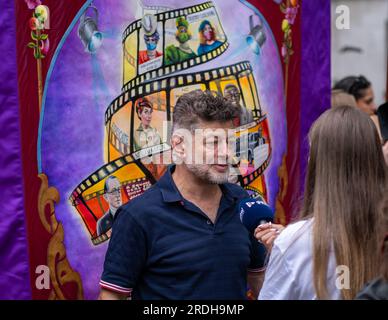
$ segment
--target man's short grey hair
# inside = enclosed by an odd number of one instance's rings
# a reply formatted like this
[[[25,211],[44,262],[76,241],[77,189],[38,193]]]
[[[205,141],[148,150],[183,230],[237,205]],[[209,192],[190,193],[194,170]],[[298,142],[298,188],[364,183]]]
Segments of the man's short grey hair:
[[[177,129],[187,129],[191,131],[195,130],[196,126],[200,120],[204,121],[213,122],[213,121],[224,122],[230,121],[240,116],[240,108],[227,100],[220,94],[214,91],[209,91],[195,90],[181,96],[178,100],[174,108],[173,115],[173,132]]]

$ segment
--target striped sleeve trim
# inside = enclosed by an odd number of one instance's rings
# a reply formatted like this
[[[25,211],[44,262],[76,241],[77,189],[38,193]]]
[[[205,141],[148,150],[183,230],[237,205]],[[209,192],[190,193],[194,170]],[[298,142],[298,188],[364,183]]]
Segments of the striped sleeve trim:
[[[248,272],[253,273],[260,273],[265,271],[266,269],[266,267],[261,267],[263,268],[251,269],[248,268]]]
[[[105,289],[119,293],[123,294],[130,295],[132,291],[132,288],[126,288],[113,284],[107,282],[102,280],[100,280],[100,286]]]

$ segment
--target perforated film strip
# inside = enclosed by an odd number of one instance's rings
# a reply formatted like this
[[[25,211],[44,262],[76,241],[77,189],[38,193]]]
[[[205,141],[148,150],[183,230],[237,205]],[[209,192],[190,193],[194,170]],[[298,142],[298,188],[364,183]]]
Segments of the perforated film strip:
[[[241,187],[248,188],[250,184],[252,184],[255,180],[261,176],[269,165],[272,157],[272,150],[270,147],[269,150],[268,155],[265,161],[252,172],[249,174],[243,176],[239,176],[237,184],[241,186]],[[267,121],[267,115],[263,115],[263,116],[256,120],[256,125],[248,125],[240,127],[240,131],[248,130],[253,127],[259,126],[266,121]],[[256,192],[258,192],[253,188],[249,189]]]
[[[172,10],[155,14],[158,23],[163,24],[163,61],[162,66],[143,73],[139,73],[139,60],[131,54],[129,52],[126,45],[126,41],[135,33],[137,33],[137,52],[139,58],[140,44],[140,31],[142,28],[142,20],[140,19],[133,22],[126,28],[123,34],[123,49],[124,59],[127,59],[129,64],[133,66],[136,70],[136,76],[128,80],[123,77],[123,82],[122,91],[129,91],[134,87],[154,79],[167,76],[171,74],[209,62],[219,56],[226,51],[229,46],[228,41],[215,7],[213,3],[211,1],[197,5],[180,9]],[[176,19],[180,17],[186,17],[190,15],[197,14],[209,9],[213,9],[217,18],[224,40],[221,45],[205,53],[174,64],[165,65],[165,45],[166,33],[165,22],[171,19]]]
[[[248,187],[245,187],[245,190],[249,192],[249,191],[253,193],[252,194],[251,197],[257,199],[255,198],[261,197],[259,198],[264,199],[264,194],[263,194],[256,189],[256,188],[250,186],[246,186]]]
[[[142,0],[138,0],[138,1],[140,4],[143,11],[145,10],[152,11],[159,13],[160,12],[164,12],[168,11],[173,10],[173,8],[165,6],[147,5],[144,4]]]
[[[252,67],[248,61],[244,61],[232,65],[208,70],[190,74],[181,74],[155,80],[149,83],[141,84],[131,89],[124,92],[119,96],[110,104],[105,113],[105,124],[107,124],[116,113],[130,102],[133,102],[142,97],[156,93],[163,90],[171,90],[182,87],[199,84],[204,84],[206,85],[212,81],[220,80],[223,78],[233,76],[238,77],[240,73],[247,71],[252,72]],[[254,109],[253,111],[256,118],[261,114],[261,109]]]
[[[240,177],[239,180],[238,184],[243,187],[245,188],[263,174],[265,170],[269,165],[272,157],[272,154],[269,154],[268,158],[264,162],[261,166],[260,166],[254,171],[250,174],[243,177]]]
[[[136,152],[132,152],[130,144],[124,143],[113,134],[109,127],[112,118],[124,107],[132,101],[131,108],[133,109],[135,100],[163,91],[170,92],[175,89],[195,85],[205,85],[208,90],[211,82],[234,78],[238,83],[242,73],[246,76],[251,75],[254,80],[252,67],[248,61],[244,61],[232,65],[203,71],[190,74],[181,74],[155,80],[149,83],[142,84],[130,90],[123,93],[112,102],[105,114],[105,124],[111,137],[107,140],[108,145],[105,150],[109,150],[109,143],[123,156],[130,152],[134,159],[139,159],[169,150],[170,146],[166,143],[146,148]],[[261,164],[255,171],[248,175],[238,179],[241,186],[247,186],[263,173],[268,166],[270,161],[270,151],[269,149],[268,159]],[[255,120],[258,125],[267,119],[266,115],[262,115],[262,111],[259,105],[255,104],[252,113]],[[166,113],[171,115],[171,108],[170,101],[166,99]],[[250,126],[243,126],[241,130],[248,128]],[[257,90],[250,85],[250,90]],[[244,100],[244,93],[241,98]],[[245,101],[242,102],[246,105]]]
[[[76,205],[78,197],[84,192],[109,176],[113,174],[118,170],[126,165],[135,162],[131,156],[127,155],[103,166],[81,182],[74,190],[70,196],[69,199],[72,205]],[[94,197],[98,195],[103,194],[102,190],[100,193],[97,192],[90,195],[89,198],[85,197],[84,200],[88,200],[92,197]]]
[[[89,220],[93,218],[95,225],[102,215],[102,214],[97,215],[93,210],[93,209],[89,202],[97,199],[97,203],[101,203],[99,199],[104,195],[104,188],[102,187],[94,192],[88,193],[89,189],[90,190],[107,178],[115,174],[119,170],[129,165],[137,165],[141,170],[142,165],[128,155],[105,165],[93,173],[79,184],[73,191],[69,198],[70,203],[74,206],[80,215],[85,225],[89,230],[92,237],[92,244],[97,245],[107,240],[109,237],[106,233],[99,235],[97,234],[97,230],[92,230],[89,225],[87,216],[89,216]],[[125,193],[129,201],[139,195],[149,188],[153,184],[144,173],[144,176],[121,181],[121,188],[125,188]],[[102,213],[102,208],[100,208],[100,212]]]

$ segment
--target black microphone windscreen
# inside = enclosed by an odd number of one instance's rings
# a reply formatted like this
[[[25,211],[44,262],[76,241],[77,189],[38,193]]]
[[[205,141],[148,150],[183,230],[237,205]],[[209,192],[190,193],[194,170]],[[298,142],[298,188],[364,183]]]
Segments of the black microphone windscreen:
[[[268,222],[273,222],[274,217],[274,213],[271,207],[267,205],[264,201],[253,199],[245,199],[241,201],[239,205],[239,209],[240,219],[246,228],[252,233],[253,233],[257,226],[263,223]]]

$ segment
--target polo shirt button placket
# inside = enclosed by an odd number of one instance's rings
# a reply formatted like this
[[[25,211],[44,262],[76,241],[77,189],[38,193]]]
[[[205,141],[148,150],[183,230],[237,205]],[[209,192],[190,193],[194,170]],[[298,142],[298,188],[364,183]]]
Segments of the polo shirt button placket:
[[[211,229],[211,232],[213,235],[214,236],[215,229],[215,225],[208,219],[206,222],[209,228],[210,231]]]

